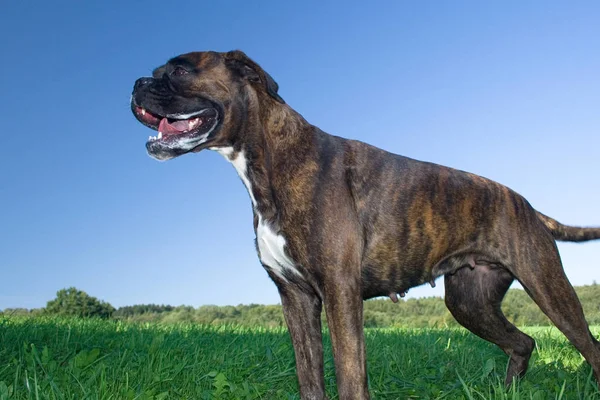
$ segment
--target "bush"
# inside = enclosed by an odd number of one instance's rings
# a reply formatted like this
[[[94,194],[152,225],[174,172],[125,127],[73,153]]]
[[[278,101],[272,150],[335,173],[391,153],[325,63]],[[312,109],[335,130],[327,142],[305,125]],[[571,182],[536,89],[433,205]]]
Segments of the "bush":
[[[86,292],[71,287],[71,288],[59,290],[55,299],[48,302],[44,313],[59,315],[83,317],[92,317],[109,318],[115,310],[110,304],[88,295]]]

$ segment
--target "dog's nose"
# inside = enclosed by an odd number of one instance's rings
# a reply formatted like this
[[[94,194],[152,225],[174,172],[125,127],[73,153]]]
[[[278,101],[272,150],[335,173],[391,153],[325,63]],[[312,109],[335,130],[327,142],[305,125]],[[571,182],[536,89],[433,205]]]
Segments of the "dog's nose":
[[[137,80],[136,81],[134,85],[134,91],[138,90],[141,87],[149,84],[152,80],[152,78],[142,77],[144,78],[140,78]]]

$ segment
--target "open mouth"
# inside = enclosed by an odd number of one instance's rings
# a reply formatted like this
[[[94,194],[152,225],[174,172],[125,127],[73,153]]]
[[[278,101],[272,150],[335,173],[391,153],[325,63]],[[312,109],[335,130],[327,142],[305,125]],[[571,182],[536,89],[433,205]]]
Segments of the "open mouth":
[[[149,136],[146,146],[149,155],[158,160],[167,160],[186,153],[195,149],[209,140],[211,135],[219,123],[219,113],[217,108],[209,107],[189,113],[182,113],[163,115],[159,115],[148,110],[142,107],[132,103],[132,110],[137,119],[146,126],[159,132],[156,136]]]
[[[177,141],[184,138],[191,139],[195,137],[201,140],[203,135],[205,140],[216,125],[218,121],[218,113],[216,109],[212,108],[208,108],[195,112],[187,114],[172,114],[165,116],[154,114],[147,110],[138,106],[134,106],[134,112],[138,120],[150,128],[158,131],[158,135],[154,136],[149,136],[148,143],[159,141],[168,142],[173,141]]]

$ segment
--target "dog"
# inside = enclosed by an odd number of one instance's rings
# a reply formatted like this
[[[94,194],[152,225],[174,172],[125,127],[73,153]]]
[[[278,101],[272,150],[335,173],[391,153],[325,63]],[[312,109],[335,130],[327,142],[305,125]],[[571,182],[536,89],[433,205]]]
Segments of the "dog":
[[[177,56],[153,71],[153,75],[135,81],[130,108],[138,121],[159,133],[145,143],[149,155],[161,161],[207,149],[217,151],[232,163],[247,190],[253,210],[257,252],[261,262],[278,289],[295,354],[301,399],[325,399],[321,319],[320,314],[324,305],[331,336],[339,399],[369,399],[363,327],[363,300],[386,295],[394,301],[412,287],[444,277],[446,306],[458,322],[476,335],[497,345],[509,356],[506,385],[526,372],[535,341],[506,320],[499,305],[512,282],[517,279],[534,301],[591,364],[596,380],[600,380],[600,343],[591,335],[578,298],[563,270],[555,241],[585,241],[600,238],[600,228],[568,227],[535,210],[521,195],[498,183],[470,173],[389,153],[364,143],[327,134],[311,124],[284,102],[272,77],[242,52],[195,52]]]

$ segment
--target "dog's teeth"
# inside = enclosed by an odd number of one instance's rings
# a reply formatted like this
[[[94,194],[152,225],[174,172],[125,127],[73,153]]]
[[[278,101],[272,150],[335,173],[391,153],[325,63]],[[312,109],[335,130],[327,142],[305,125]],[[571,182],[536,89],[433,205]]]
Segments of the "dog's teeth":
[[[201,123],[201,119],[200,118],[196,118],[192,120],[189,120],[188,123],[188,130],[191,130]]]
[[[142,116],[145,116],[146,112],[146,110],[142,108],[141,111]]]
[[[151,135],[150,137],[149,135],[148,140],[151,141],[153,137]]]
[[[162,132],[159,131],[158,134],[158,139],[162,139]]]

